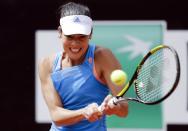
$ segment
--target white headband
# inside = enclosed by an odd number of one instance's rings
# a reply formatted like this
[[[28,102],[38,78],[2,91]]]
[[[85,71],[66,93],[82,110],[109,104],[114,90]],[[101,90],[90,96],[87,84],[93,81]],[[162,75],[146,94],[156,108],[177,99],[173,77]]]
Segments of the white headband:
[[[61,18],[60,20],[60,24],[63,32],[65,35],[69,35],[78,34],[89,35],[91,32],[93,25],[92,19],[90,17],[83,15],[69,15],[71,16],[66,16]]]

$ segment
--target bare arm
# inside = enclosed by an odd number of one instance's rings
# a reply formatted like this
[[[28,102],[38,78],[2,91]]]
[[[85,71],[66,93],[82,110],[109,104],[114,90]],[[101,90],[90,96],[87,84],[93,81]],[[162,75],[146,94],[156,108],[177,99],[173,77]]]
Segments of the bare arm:
[[[97,73],[98,73],[103,80],[104,78],[106,82],[111,91],[112,95],[116,95],[121,91],[123,87],[114,87],[114,86],[110,79],[111,72],[117,69],[121,69],[121,65],[120,64],[113,54],[109,49],[105,49],[105,48],[98,47],[97,51],[96,49],[95,60]],[[112,109],[107,105],[108,101],[113,97],[109,95],[109,96],[106,97],[103,103],[105,108],[104,112],[108,115],[116,114],[118,116],[123,117],[127,116],[128,112],[128,104],[127,102],[123,102],[119,104]]]
[[[89,121],[93,121],[97,120],[95,112],[98,106],[99,105],[92,104],[85,108],[77,110],[70,110],[64,109],[59,96],[54,87],[51,78],[50,74],[51,74],[53,60],[53,56],[52,58],[46,58],[41,61],[39,65],[39,75],[41,82],[42,93],[49,110],[52,120],[55,124],[59,126],[62,125],[70,125],[78,122],[85,118],[89,120]],[[86,113],[90,110],[91,114]],[[93,111],[94,109],[95,111]]]

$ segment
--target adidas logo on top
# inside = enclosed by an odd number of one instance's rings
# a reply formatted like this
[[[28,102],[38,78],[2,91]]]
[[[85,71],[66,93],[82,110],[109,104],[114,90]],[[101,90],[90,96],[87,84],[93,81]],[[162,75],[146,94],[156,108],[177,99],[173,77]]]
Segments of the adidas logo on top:
[[[80,20],[77,16],[73,21],[74,22],[78,23],[76,22],[78,22],[79,24]]]

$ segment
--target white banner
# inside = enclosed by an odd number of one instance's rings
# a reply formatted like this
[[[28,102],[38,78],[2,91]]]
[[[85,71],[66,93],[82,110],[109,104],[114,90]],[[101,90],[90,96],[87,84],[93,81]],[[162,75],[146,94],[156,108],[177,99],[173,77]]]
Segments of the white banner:
[[[165,43],[170,45],[176,49],[179,55],[181,68],[181,72],[180,81],[178,86],[174,93],[164,102],[164,119],[166,124],[188,124],[188,108],[187,110],[188,102],[188,94],[187,79],[188,81],[187,75],[187,71],[188,67],[187,63],[188,57],[187,55],[188,31],[178,30],[174,31],[172,30],[168,30],[165,34]]]

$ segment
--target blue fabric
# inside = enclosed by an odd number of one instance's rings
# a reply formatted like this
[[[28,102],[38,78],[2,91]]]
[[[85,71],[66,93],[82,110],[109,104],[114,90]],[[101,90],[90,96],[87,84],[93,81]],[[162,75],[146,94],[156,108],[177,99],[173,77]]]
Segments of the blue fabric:
[[[108,87],[97,80],[93,74],[94,58],[95,45],[89,45],[88,49],[84,62],[80,65],[65,68],[61,69],[60,65],[61,65],[62,52],[57,55],[57,59],[55,60],[54,65],[53,71],[51,75],[52,80],[55,88],[59,94],[62,102],[63,104],[63,108],[73,110],[79,109],[85,107],[89,104],[93,103],[94,102],[98,103],[100,105],[104,99],[109,93],[109,91]],[[103,118],[95,122],[90,123],[89,121],[85,120],[79,122],[73,125],[58,127],[57,127],[52,123],[51,131],[106,131],[106,125],[105,121],[106,117],[104,115]]]

